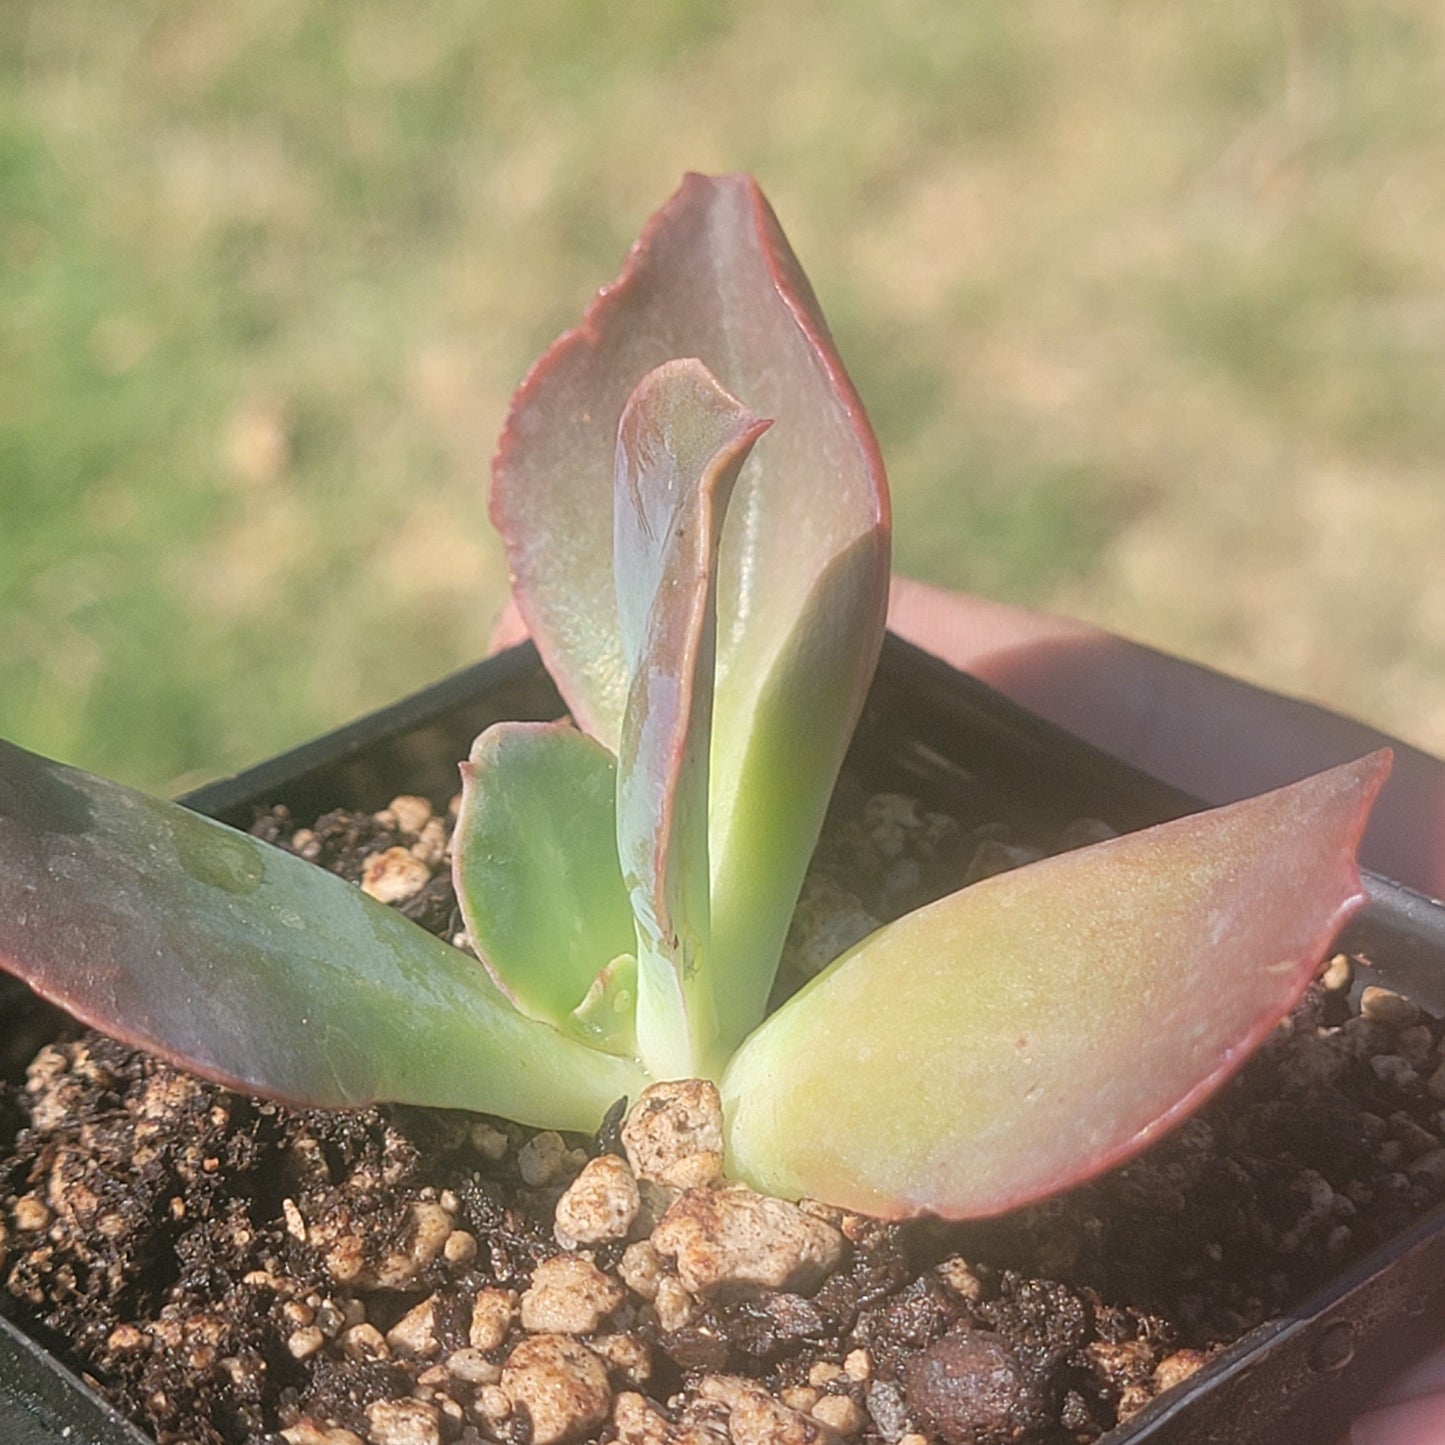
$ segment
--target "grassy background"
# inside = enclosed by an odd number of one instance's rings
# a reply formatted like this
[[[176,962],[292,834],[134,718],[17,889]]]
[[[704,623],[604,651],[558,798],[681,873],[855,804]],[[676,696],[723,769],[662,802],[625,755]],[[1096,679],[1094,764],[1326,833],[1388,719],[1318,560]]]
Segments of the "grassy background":
[[[1363,716],[1445,752],[1445,24],[1435,0],[1076,4],[1076,0],[792,0],[792,4],[449,0],[252,0],[247,4],[10,0],[0,7],[0,735],[127,779],[166,789],[246,763],[478,656],[505,585],[484,510],[486,460],[510,390],[531,358],[614,272],[631,235],[686,168],[755,170],[810,271],[881,435],[895,486],[899,567],[935,580],[1053,607]]]

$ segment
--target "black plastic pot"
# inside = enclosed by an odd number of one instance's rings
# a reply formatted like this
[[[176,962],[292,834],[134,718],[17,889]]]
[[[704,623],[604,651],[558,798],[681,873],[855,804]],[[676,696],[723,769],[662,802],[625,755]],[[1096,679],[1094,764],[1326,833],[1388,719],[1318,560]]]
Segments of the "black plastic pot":
[[[1288,1318],[1262,1325],[1106,1438],[1107,1445],[1326,1445],[1387,1379],[1445,1336],[1445,1210],[1443,1206],[1308,1300]],[[1001,815],[1058,823],[1086,814],[1125,831],[1193,810],[1196,801],[1073,738],[916,649],[890,637],[850,757],[851,770],[868,788],[909,790],[939,806],[997,796]],[[474,666],[392,706],[266,763],[199,789],[184,800],[197,809],[244,828],[256,803],[284,803],[300,818],[341,806],[373,811],[402,790],[444,800],[456,790],[456,766],[477,733],[495,720],[555,718],[562,704],[530,645]],[[0,1443],[14,1445],[149,1445],[143,1437],[4,1317],[8,1297],[0,1290]],[[1369,876],[1370,903],[1344,941],[1376,962],[1375,977],[1439,1012],[1445,1008],[1445,908],[1386,881]],[[0,1018],[21,985],[0,977]]]

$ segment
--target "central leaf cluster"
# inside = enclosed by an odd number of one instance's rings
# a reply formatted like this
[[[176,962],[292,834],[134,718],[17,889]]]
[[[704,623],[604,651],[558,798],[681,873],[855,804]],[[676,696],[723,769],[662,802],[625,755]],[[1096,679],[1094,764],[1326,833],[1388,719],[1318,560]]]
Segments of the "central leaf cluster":
[[[803,874],[881,645],[888,581],[888,496],[876,444],[798,266],[761,194],[747,177],[690,178],[644,233],[618,283],[602,294],[581,327],[554,345],[521,386],[496,456],[493,511],[507,544],[517,602],[582,732],[503,725],[479,740],[466,773],[459,848],[458,892],[469,931],[494,978],[523,1011],[614,1052],[634,1051],[656,1077],[719,1076],[730,1055],[762,1018]],[[552,880],[524,843],[501,841],[526,812],[538,817],[537,844],[567,836]]]

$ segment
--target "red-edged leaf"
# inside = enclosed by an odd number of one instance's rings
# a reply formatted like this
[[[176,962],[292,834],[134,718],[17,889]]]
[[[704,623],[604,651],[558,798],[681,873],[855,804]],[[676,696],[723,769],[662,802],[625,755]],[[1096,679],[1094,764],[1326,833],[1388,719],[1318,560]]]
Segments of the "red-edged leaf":
[[[1048,860],[981,882],[889,925],[859,944],[762,1025],[735,1058],[724,1080],[731,1166],[759,1187],[891,1217],[927,1212],[955,1218],[990,1215],[1053,1193],[1128,1157],[1184,1118],[1231,1075],[1296,1001],[1338,929],[1364,900],[1354,859],[1369,808],[1389,769],[1386,751],[1263,796]]]
[[[727,507],[741,467],[769,423],[756,417],[693,358],[668,362],[642,378],[622,415],[616,446],[614,548],[620,633],[630,681],[621,734],[617,800],[617,847],[637,926],[638,996],[637,1035],[642,1057],[659,1077],[685,1075],[720,1064],[709,1058],[716,1041],[712,978],[704,963],[709,949],[708,768],[711,743],[716,632],[716,560]]]
[[[636,1093],[645,1081],[631,1062],[599,1053],[517,1013],[476,963],[352,886],[299,858],[175,805],[46,760],[0,741],[0,964],[91,1025],[231,1086],[314,1106],[356,1106],[378,1099],[481,1110],[553,1128],[592,1129],[617,1096]]]
[[[627,668],[619,635],[613,574],[612,517],[613,450],[622,410],[644,374],[674,358],[698,357],[726,389],[778,423],[765,466],[756,460],[744,476],[723,546],[719,638],[721,668],[725,674],[738,654],[752,652],[751,670],[780,643],[829,560],[868,535],[886,566],[888,505],[883,465],[868,421],[836,352],[813,293],[762,193],[750,176],[691,176],[647,225],[616,282],[598,295],[578,328],[559,339],[533,367],[516,394],[495,456],[491,514],[505,541],[516,600],[549,669],[580,724],[616,752],[627,691]],[[761,634],[748,641],[748,623],[763,615]]]
[[[518,605],[578,722],[616,750],[630,683],[629,659],[621,637],[611,540],[613,439],[627,398],[643,375],[673,357],[698,357],[726,389],[775,421],[774,431],[742,470],[723,531],[718,568],[716,689],[710,762],[708,827],[716,966],[727,978],[717,992],[720,1047],[732,1048],[761,1017],[798,887],[882,643],[888,570],[889,512],[885,478],[875,439],[832,343],[814,297],[763,195],[749,177],[691,177],[648,224],[617,281],[589,307],[582,325],[553,344],[519,388],[495,457],[492,514],[504,537]]]

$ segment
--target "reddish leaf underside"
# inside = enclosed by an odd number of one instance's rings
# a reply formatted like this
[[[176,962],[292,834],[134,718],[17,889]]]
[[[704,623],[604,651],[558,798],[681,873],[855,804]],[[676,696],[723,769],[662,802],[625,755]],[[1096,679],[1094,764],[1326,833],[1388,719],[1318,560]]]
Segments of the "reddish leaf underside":
[[[1365,900],[1353,858],[1371,804],[1389,769],[1385,751],[1263,796],[1055,858],[979,883],[891,924],[859,944],[756,1030],[734,1059],[723,1082],[732,1165],[756,1186],[790,1197],[804,1194],[887,1218],[929,1212],[954,1219],[995,1214],[1061,1190],[1133,1154],[1185,1117],[1230,1076],[1297,1000],[1339,928]]]

